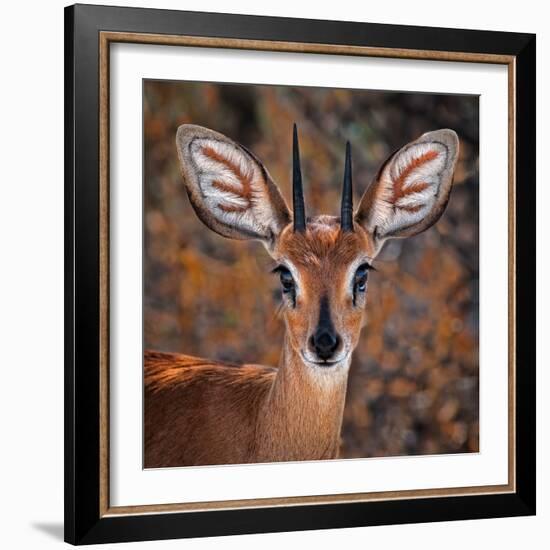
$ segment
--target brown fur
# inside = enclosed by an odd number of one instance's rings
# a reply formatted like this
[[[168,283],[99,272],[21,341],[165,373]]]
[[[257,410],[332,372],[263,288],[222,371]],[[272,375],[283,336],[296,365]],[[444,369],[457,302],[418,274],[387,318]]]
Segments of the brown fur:
[[[357,255],[361,251],[370,249],[368,235],[357,225],[354,232],[341,232],[339,218],[325,215],[316,217],[309,221],[306,232],[300,233],[294,233],[290,227],[283,231],[277,251],[282,256],[288,257],[294,263],[305,268],[318,267],[322,265],[326,268],[333,269],[349,264]]]
[[[193,465],[223,464],[333,458],[337,455],[345,389],[345,379],[325,392],[311,375],[288,363],[286,368],[275,369],[258,365],[236,366],[182,355],[145,351],[145,401],[144,468],[151,468]],[[319,401],[317,394],[321,390],[327,399]]]
[[[178,466],[246,462],[255,429],[254,422],[254,411],[269,389],[275,374],[274,370],[253,365],[239,367],[183,355],[152,352],[145,352],[145,432],[144,437],[145,449],[144,467],[148,468]]]

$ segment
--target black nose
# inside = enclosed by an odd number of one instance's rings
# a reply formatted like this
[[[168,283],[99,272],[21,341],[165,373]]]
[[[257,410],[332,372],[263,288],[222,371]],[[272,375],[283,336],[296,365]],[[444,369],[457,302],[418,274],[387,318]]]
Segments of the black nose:
[[[326,330],[318,330],[311,336],[310,341],[311,347],[319,358],[325,361],[332,357],[339,346],[340,340],[339,336],[334,332]]]

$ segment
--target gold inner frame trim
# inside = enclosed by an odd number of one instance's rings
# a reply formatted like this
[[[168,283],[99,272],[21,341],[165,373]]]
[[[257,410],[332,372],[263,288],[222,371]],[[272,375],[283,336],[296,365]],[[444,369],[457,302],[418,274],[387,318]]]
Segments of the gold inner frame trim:
[[[364,502],[506,493],[514,493],[516,489],[516,434],[515,417],[516,395],[515,287],[516,257],[515,228],[516,223],[515,202],[516,181],[515,174],[515,56],[494,54],[438,51],[310,43],[218,38],[212,37],[101,31],[99,35],[99,149],[100,153],[99,166],[100,298],[100,485],[99,516],[112,516],[237,509]],[[508,329],[509,342],[508,358],[508,484],[498,485],[342,494],[181,503],[110,507],[109,438],[109,217],[109,122],[110,46],[112,42],[262,51],[337,55],[501,64],[507,65],[508,71],[508,305],[509,318]]]

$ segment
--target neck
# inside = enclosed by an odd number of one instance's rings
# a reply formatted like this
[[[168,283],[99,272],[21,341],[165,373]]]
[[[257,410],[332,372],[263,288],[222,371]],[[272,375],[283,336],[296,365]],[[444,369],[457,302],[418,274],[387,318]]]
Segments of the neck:
[[[260,414],[258,428],[261,444],[260,455],[269,456],[271,461],[288,460],[312,460],[337,457],[349,366],[349,362],[331,367],[318,367],[305,363],[285,336],[285,341],[277,375]]]

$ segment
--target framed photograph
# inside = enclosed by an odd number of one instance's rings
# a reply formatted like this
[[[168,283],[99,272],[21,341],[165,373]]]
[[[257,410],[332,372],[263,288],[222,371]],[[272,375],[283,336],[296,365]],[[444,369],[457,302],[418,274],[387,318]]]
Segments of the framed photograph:
[[[528,515],[535,513],[535,35],[525,34],[80,5],[65,9],[66,123],[65,541],[82,544]]]

